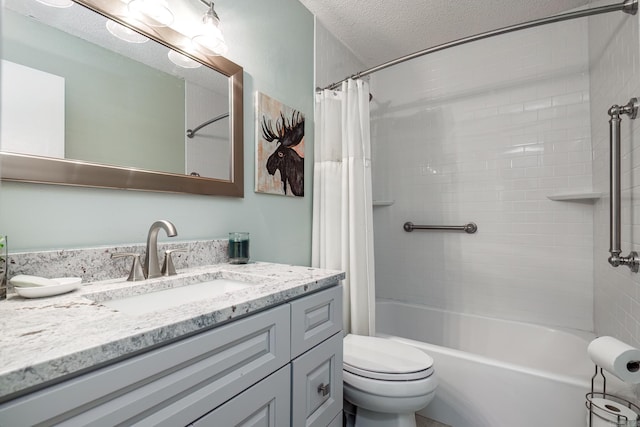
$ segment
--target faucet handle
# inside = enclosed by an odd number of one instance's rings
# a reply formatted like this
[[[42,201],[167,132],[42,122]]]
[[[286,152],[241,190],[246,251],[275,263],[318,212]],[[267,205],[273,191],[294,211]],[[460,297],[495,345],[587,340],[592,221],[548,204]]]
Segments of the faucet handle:
[[[165,256],[161,272],[162,276],[171,276],[177,274],[174,265],[172,257],[172,253],[177,252],[187,252],[186,249],[181,248],[178,249],[165,250]]]
[[[118,258],[129,257],[133,257],[133,262],[127,281],[138,281],[145,280],[145,276],[140,260],[140,255],[135,253],[112,253],[111,256],[112,259]]]

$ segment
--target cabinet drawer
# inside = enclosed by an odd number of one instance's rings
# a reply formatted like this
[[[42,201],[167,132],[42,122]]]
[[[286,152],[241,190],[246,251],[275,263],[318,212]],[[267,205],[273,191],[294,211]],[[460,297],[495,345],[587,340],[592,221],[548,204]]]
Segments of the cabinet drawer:
[[[287,365],[218,408],[191,424],[194,427],[250,427],[283,427],[290,426],[290,367]]]
[[[191,337],[20,398],[0,405],[0,425],[14,426],[31,425],[49,425],[107,427],[120,424],[147,426],[168,426],[185,425],[216,407],[272,372],[288,363],[290,351],[290,311],[287,304]]]
[[[326,290],[307,296],[291,302],[291,357],[294,358],[333,335],[342,329],[342,286],[336,286]]]
[[[327,427],[342,409],[343,400],[342,367],[343,362],[342,351],[342,334],[338,333],[305,354],[292,361],[292,425],[296,427]]]
[[[336,416],[327,427],[343,427],[343,413],[341,410],[337,416],[336,414]]]

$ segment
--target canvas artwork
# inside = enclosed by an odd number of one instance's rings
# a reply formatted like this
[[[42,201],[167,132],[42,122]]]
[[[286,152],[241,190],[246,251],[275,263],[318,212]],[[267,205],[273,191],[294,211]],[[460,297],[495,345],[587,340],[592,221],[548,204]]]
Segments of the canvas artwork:
[[[256,161],[255,192],[304,197],[304,125],[305,119],[302,113],[258,91],[256,101],[257,105],[256,112]]]

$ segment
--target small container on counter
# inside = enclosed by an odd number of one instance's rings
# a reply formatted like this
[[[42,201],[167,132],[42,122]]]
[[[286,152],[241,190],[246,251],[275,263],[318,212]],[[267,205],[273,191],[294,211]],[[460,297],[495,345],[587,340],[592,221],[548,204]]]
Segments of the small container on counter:
[[[229,238],[228,251],[229,263],[234,264],[246,264],[249,260],[249,232],[229,232]]]

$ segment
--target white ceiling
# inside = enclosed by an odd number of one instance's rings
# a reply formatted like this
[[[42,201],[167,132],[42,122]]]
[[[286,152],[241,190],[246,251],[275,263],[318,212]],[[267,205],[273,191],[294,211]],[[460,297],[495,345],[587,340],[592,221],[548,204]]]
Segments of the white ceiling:
[[[590,0],[300,0],[305,7],[315,14],[324,27],[345,44],[368,68],[429,47],[487,31],[565,12],[571,9],[588,4]]]

